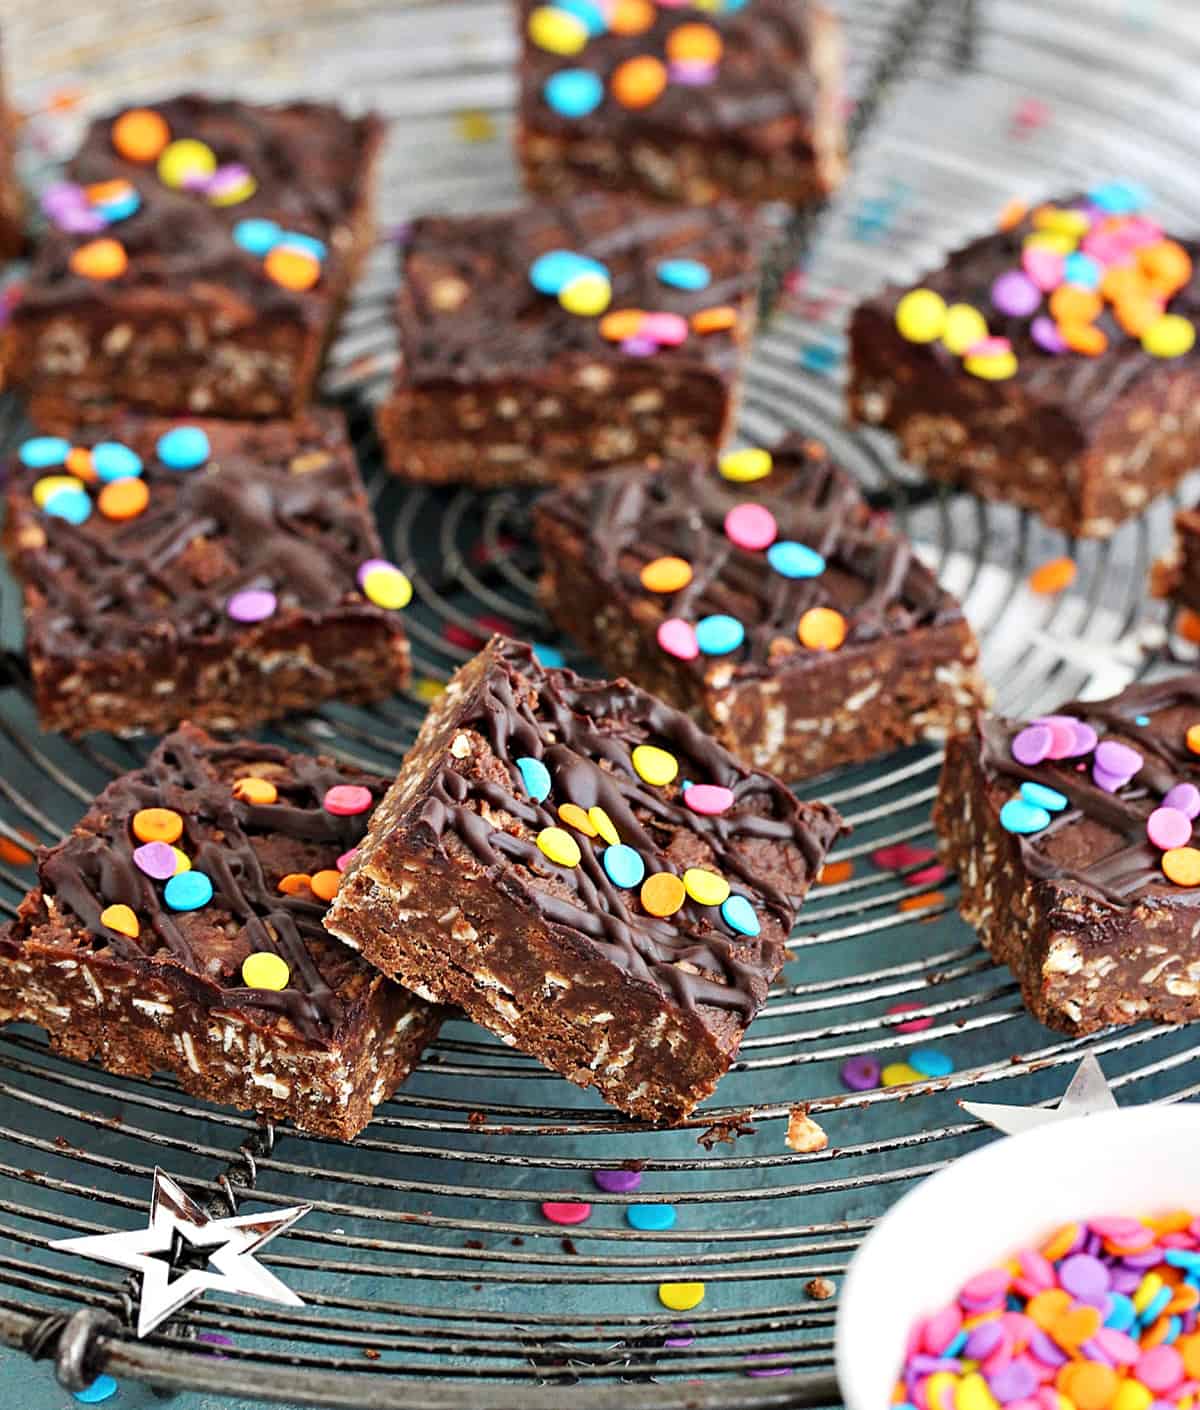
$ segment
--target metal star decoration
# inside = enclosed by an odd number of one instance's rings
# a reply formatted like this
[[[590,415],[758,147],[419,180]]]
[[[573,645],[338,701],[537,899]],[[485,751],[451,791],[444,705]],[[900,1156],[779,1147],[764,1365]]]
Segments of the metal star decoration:
[[[1118,1109],[1117,1105],[1096,1057],[1090,1053],[1081,1063],[1057,1107],[1026,1107],[961,1101],[959,1105],[967,1113],[1009,1135],[1014,1135],[1045,1124]]]
[[[253,1254],[310,1212],[312,1205],[300,1205],[277,1212],[213,1219],[163,1170],[155,1168],[148,1228],[64,1239],[53,1242],[50,1247],[138,1272],[142,1275],[137,1335],[145,1337],[181,1308],[210,1289],[240,1294],[289,1306],[303,1306],[302,1299],[257,1261]],[[176,1268],[181,1256],[203,1257],[202,1266]]]

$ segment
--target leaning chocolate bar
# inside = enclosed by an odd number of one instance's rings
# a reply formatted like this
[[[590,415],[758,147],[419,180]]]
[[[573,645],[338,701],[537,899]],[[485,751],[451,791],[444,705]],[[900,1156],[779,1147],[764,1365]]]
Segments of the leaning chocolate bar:
[[[38,883],[0,939],[0,1021],[28,1021],[46,1028],[54,1048],[78,1060],[96,1059],[109,1071],[139,1075],[168,1070],[192,1095],[233,1105],[337,1139],[352,1139],[409,1071],[438,1027],[440,1011],[400,989],[327,936],[320,921],[349,853],[359,844],[386,782],[359,770],[252,742],[220,743],[188,725],[162,742],[143,768],[113,780],[66,839],[38,857]]]
[[[408,577],[385,560],[340,414],[323,409],[291,422],[171,421],[125,415],[75,441],[41,435],[22,442],[10,470],[3,544],[24,590],[27,652],[42,726],[71,734],[169,729],[184,719],[229,730],[334,699],[362,702],[388,696],[405,682],[409,647],[397,610],[412,596]]]
[[[62,181],[42,196],[50,226],[2,344],[5,379],[26,392],[35,424],[50,431],[108,418],[120,405],[164,414],[263,417],[294,415],[307,404],[340,307],[372,242],[373,173],[383,125],[373,116],[351,119],[333,107],[308,102],[266,107],[187,94],[143,108],[130,108],[93,123]]]
[[[1031,1012],[1051,1027],[1076,1034],[1147,1019],[1174,1024],[1200,1018],[1200,849],[1193,845],[1194,820],[1200,813],[1200,673],[1130,687],[1110,700],[1068,703],[1059,713],[1026,723],[981,715],[972,733],[948,746],[935,817],[945,863],[959,871],[962,909],[996,959],[1010,966]]]
[[[542,552],[542,597],[548,613],[563,630],[576,637],[610,674],[622,673],[687,712],[738,758],[792,780],[968,727],[974,711],[988,697],[976,664],[978,647],[961,609],[898,532],[874,520],[855,482],[818,443],[793,433],[770,451],[759,446],[730,452],[718,461],[672,467],[651,476],[636,468],[616,470],[541,497],[533,521]]]
[[[892,285],[858,307],[851,322],[849,405],[851,418],[894,431],[905,456],[929,475],[1034,511],[1052,526],[1071,534],[1103,538],[1191,469],[1200,455],[1200,350],[1195,349],[1200,293],[1193,271],[1197,242],[1171,237],[1142,211],[1142,196],[1126,183],[1108,182],[1088,192],[1029,210],[1014,205],[997,230],[956,251],[915,289]]]
[[[596,682],[540,667],[527,646],[496,638],[458,673],[433,709],[352,862],[325,925],[372,964],[431,1001],[454,1003],[506,1041],[631,1115],[654,1121],[678,1121],[715,1088],[783,964],[794,915],[843,823],[825,804],[802,804],[776,779],[743,766],[681,714],[625,681]]]

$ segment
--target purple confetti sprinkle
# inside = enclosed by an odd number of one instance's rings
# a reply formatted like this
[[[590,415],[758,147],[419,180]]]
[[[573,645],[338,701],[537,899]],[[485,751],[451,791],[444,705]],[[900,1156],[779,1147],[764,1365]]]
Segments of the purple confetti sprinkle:
[[[268,619],[277,609],[277,599],[274,593],[265,589],[248,589],[234,594],[228,601],[226,608],[229,617],[236,621],[244,623],[253,623]]]
[[[1055,1368],[1065,1364],[1069,1358],[1059,1348],[1049,1335],[1039,1328],[1032,1333],[1029,1343],[1029,1350],[1034,1357],[1044,1365]]]
[[[641,1171],[619,1169],[617,1170],[593,1170],[593,1181],[599,1189],[612,1193],[626,1193],[636,1191],[642,1183]]]
[[[1015,317],[1028,317],[1040,306],[1042,295],[1036,284],[1024,273],[1019,270],[1011,270],[998,277],[991,287],[991,302],[1000,313]]]
[[[1093,764],[1092,774],[1093,782],[1104,791],[1115,794],[1118,790],[1126,785],[1130,780],[1129,776],[1113,774],[1102,768],[1097,764]]]
[[[1033,767],[1041,763],[1048,757],[1052,740],[1051,731],[1045,725],[1034,725],[1026,726],[1014,738],[1012,744],[1012,753],[1015,760],[1024,766]]]
[[[997,1399],[1006,1404],[1012,1401],[1025,1399],[1034,1393],[1038,1385],[1038,1378],[1032,1367],[1021,1361],[1013,1360],[988,1377],[988,1385]]]
[[[980,1361],[986,1359],[996,1348],[1005,1335],[997,1322],[983,1323],[971,1331],[964,1346],[964,1354],[970,1359]]]
[[[684,86],[706,86],[714,82],[717,75],[716,65],[692,60],[671,61],[668,67],[668,74],[671,81]]]
[[[839,1074],[842,1084],[851,1091],[866,1091],[880,1086],[881,1068],[878,1060],[870,1056],[849,1058],[842,1066]]]
[[[664,1340],[664,1347],[672,1349],[684,1349],[694,1344],[695,1340],[694,1329],[691,1324],[683,1323],[671,1323],[670,1329],[674,1335]]]
[[[1098,740],[1098,734],[1092,726],[1082,721],[1075,721],[1075,728],[1076,737],[1075,744],[1075,756],[1090,754],[1096,747]]]
[[[359,587],[363,586],[367,574],[375,570],[382,569],[394,571],[396,566],[389,561],[378,558],[372,558],[364,561],[358,569],[356,577]]]
[[[1087,1254],[1078,1254],[1067,1258],[1059,1265],[1058,1273],[1060,1285],[1078,1300],[1101,1307],[1105,1305],[1111,1281],[1108,1268],[1101,1260]]]
[[[66,233],[81,234],[94,234],[104,229],[108,223],[105,217],[98,211],[88,208],[77,209],[67,208],[56,213],[53,219],[58,228]]]
[[[1188,819],[1193,819],[1200,815],[1200,790],[1194,784],[1185,782],[1174,785],[1163,798],[1163,806],[1173,808],[1184,814]]]
[[[792,1367],[785,1364],[778,1364],[787,1353],[754,1353],[747,1357],[748,1362],[757,1363],[745,1373],[749,1376],[759,1378],[785,1376],[792,1375]]]
[[[161,841],[153,841],[139,846],[133,852],[133,859],[138,868],[146,875],[157,880],[165,880],[176,874],[179,866],[179,861],[170,845]]]
[[[1131,778],[1143,767],[1144,756],[1136,750],[1116,740],[1106,739],[1097,744],[1095,755],[1096,765],[1107,773]]]
[[[654,355],[658,350],[658,344],[651,339],[640,336],[635,336],[624,339],[620,344],[621,349],[627,356],[645,357]]]
[[[1052,354],[1058,355],[1067,352],[1067,345],[1054,321],[1046,315],[1039,315],[1033,319],[1030,330],[1033,341],[1042,349]]]

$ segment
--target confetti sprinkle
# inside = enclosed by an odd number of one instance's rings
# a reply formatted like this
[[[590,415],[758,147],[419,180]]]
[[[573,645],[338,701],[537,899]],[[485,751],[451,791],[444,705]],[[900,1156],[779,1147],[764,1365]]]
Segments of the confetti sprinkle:
[[[906,1034],[920,1032],[933,1026],[933,1018],[924,1016],[892,1025],[897,1032]],[[888,1015],[892,1015],[920,1010],[921,1005],[912,1001],[905,1001],[890,1005],[886,1011]]]
[[[745,629],[742,623],[735,618],[726,614],[712,614],[701,619],[694,627],[694,637],[698,650],[705,655],[723,655],[738,649],[744,643]]]
[[[546,1219],[555,1224],[568,1226],[582,1224],[591,1216],[592,1206],[585,1202],[567,1202],[550,1201],[541,1203],[541,1212]]]
[[[516,764],[527,792],[536,802],[541,802],[549,795],[552,785],[550,773],[542,761],[525,755],[517,759]]]
[[[700,646],[696,632],[691,624],[680,618],[669,618],[660,623],[656,631],[656,640],[661,649],[670,655],[685,661],[696,659],[700,653]]]
[[[140,932],[140,924],[133,910],[126,904],[112,904],[102,910],[100,917],[101,924],[112,930],[131,938],[137,938]]]
[[[201,428],[182,424],[161,435],[156,445],[156,455],[161,463],[175,470],[188,470],[198,468],[210,458],[211,450],[208,436]]]
[[[818,884],[828,886],[840,884],[851,879],[854,872],[854,863],[850,860],[840,860],[825,863],[818,876]]]
[[[669,872],[660,872],[652,875],[645,880],[641,888],[640,895],[641,903],[648,914],[663,918],[669,917],[677,912],[683,904],[686,897],[686,890],[680,878]]]
[[[169,844],[175,842],[183,833],[183,818],[174,810],[156,807],[138,810],[134,815],[131,825],[135,837],[141,842],[161,841]]]
[[[645,864],[638,851],[624,844],[618,843],[607,847],[602,858],[605,871],[614,885],[627,889],[633,889],[640,885],[645,875]]]
[[[189,911],[199,909],[208,904],[213,895],[213,885],[208,876],[199,870],[192,870],[178,872],[164,883],[163,898],[172,911]]]
[[[647,591],[666,594],[680,591],[692,581],[693,573],[691,565],[684,559],[672,556],[666,556],[652,560],[643,567],[640,574],[640,582]]]
[[[739,895],[730,895],[721,905],[721,914],[727,925],[737,933],[753,937],[759,934],[761,927],[752,905],[746,897]]]
[[[757,447],[728,452],[721,456],[718,465],[720,475],[727,480],[739,483],[747,483],[756,481],[769,475],[773,468],[773,458],[768,450]]]
[[[658,1296],[661,1303],[670,1310],[682,1311],[691,1310],[703,1302],[705,1295],[705,1284],[698,1282],[682,1282],[678,1283],[661,1283],[658,1288]]]
[[[587,811],[588,818],[597,834],[609,845],[617,845],[620,839],[616,829],[609,816],[604,809],[598,806],[592,806]]]
[[[876,1088],[880,1085],[881,1069],[879,1060],[872,1056],[864,1055],[848,1059],[840,1068],[839,1075],[842,1085],[852,1091],[864,1091]]]
[[[242,978],[245,985],[250,988],[280,991],[287,988],[290,978],[290,969],[286,962],[271,951],[251,953],[242,963]]]
[[[118,1393],[119,1385],[115,1378],[103,1373],[82,1390],[73,1392],[73,1397],[77,1402],[89,1405],[102,1403],[114,1397]]]
[[[713,816],[723,814],[730,809],[735,801],[733,791],[723,786],[703,784],[695,784],[685,790],[684,797],[685,805],[692,811],[702,815]]]
[[[274,593],[265,589],[248,589],[232,595],[225,606],[228,616],[235,621],[246,624],[250,624],[265,620],[273,615],[277,607],[277,599]]]
[[[338,784],[330,787],[323,796],[322,805],[324,810],[336,816],[354,816],[367,811],[373,806],[373,796],[370,789],[362,785]]]
[[[581,859],[580,849],[574,838],[564,830],[555,826],[551,826],[542,829],[537,836],[537,846],[549,860],[559,865],[570,868],[577,866]]]
[[[272,805],[278,800],[278,789],[272,781],[252,776],[245,776],[234,780],[231,789],[233,797],[240,801],[255,805]]]
[[[642,1173],[636,1170],[620,1169],[616,1170],[593,1170],[593,1181],[599,1189],[611,1193],[630,1193],[639,1189],[642,1182]]]
[[[807,610],[800,619],[797,634],[801,644],[812,650],[829,651],[836,650],[844,643],[848,629],[846,619],[834,609],[826,607],[815,607]]]
[[[130,109],[120,115],[114,122],[110,133],[113,146],[118,154],[132,162],[147,163],[158,158],[170,141],[170,130],[165,120],[158,113],[148,109]]]
[[[675,1207],[669,1204],[639,1204],[627,1207],[625,1218],[630,1226],[640,1231],[651,1232],[661,1232],[673,1228],[677,1221],[677,1215]]]

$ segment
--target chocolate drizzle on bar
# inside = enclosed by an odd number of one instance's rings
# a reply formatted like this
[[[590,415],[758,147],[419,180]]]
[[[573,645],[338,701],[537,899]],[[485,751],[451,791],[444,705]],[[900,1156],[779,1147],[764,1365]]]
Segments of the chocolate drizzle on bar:
[[[545,498],[541,510],[590,540],[599,578],[618,584],[631,597],[652,600],[664,619],[677,617],[693,623],[709,614],[725,613],[738,619],[747,630],[742,646],[718,658],[699,656],[690,666],[701,675],[717,661],[765,668],[774,643],[785,640],[797,665],[813,655],[796,645],[797,623],[811,607],[832,606],[847,619],[846,647],[962,618],[961,608],[913,553],[907,539],[871,525],[869,509],[852,478],[829,460],[823,446],[791,434],[772,452],[774,467],[766,478],[747,484],[730,483],[710,464],[673,468],[648,477],[642,469],[607,472]],[[738,503],[761,503],[777,518],[780,540],[797,540],[825,558],[827,571],[813,578],[787,578],[772,568],[765,553],[738,548],[724,532],[724,518]],[[678,556],[690,564],[694,574],[685,588],[673,594],[649,594],[639,583],[643,565],[663,556]]]
[[[93,237],[49,229],[40,244],[17,319],[84,300],[119,305],[137,288],[145,299],[162,298],[164,320],[172,319],[172,301],[186,292],[201,303],[211,300],[213,317],[236,325],[258,314],[319,322],[328,316],[329,291],[338,285],[339,242],[333,237],[349,222],[365,193],[361,188],[370,162],[361,157],[378,143],[383,127],[373,115],[353,120],[329,105],[300,103],[271,107],[185,94],[151,105],[166,121],[173,137],[199,140],[211,147],[220,164],[243,164],[258,184],[253,197],[224,207],[211,204],[203,194],[168,187],[159,179],[154,162],[136,163],[121,158],[112,147],[111,126],[124,108],[94,122],[64,175],[81,186],[120,178],[132,182],[141,197],[141,209],[104,232],[122,243],[129,256],[128,272],[112,281],[97,281],[73,273],[68,266],[72,252]],[[287,229],[323,240],[330,248],[318,286],[302,293],[284,289],[264,274],[261,259],[239,248],[231,238],[234,225],[244,218],[273,219]]]
[[[322,758],[291,754],[282,748],[245,741],[222,745],[191,725],[165,737],[142,769],[117,778],[96,801],[87,829],[79,828],[38,862],[42,892],[86,928],[109,956],[150,971],[169,968],[171,982],[185,984],[195,1001],[219,1009],[264,1009],[287,1016],[307,1039],[320,1042],[336,1032],[343,1006],[314,957],[317,952],[333,953],[344,968],[344,958],[321,926],[326,904],[306,894],[284,895],[265,877],[254,839],[284,838],[328,848],[328,866],[364,838],[371,812],[339,817],[321,807],[327,789],[346,782],[368,786],[378,802],[387,782]],[[163,886],[136,867],[131,821],[136,811],[154,807],[172,808],[185,819],[179,846],[213,884],[213,898],[201,911],[171,912],[162,899]],[[205,926],[227,926],[230,918],[252,951],[272,951],[290,967],[289,987],[280,991],[221,986],[199,936]],[[279,790],[278,803],[254,805],[233,798],[229,769],[251,772],[257,763],[277,766],[269,775]],[[116,902],[130,906],[142,926],[135,940],[101,923],[102,910]]]
[[[656,918],[640,908],[637,891],[614,886],[602,864],[603,845],[580,837],[582,860],[576,867],[551,866],[531,838],[497,828],[480,808],[505,812],[535,834],[545,827],[562,825],[556,810],[562,803],[605,809],[623,842],[641,853],[647,872],[685,870],[664,847],[679,833],[693,833],[712,850],[711,865],[756,907],[772,910],[786,933],[792,923],[796,898],[750,863],[738,845],[757,840],[798,848],[805,863],[804,891],[843,824],[825,805],[803,805],[777,780],[744,767],[682,714],[625,681],[588,682],[568,671],[542,669],[527,646],[497,638],[492,645],[497,669],[486,675],[461,725],[477,728],[510,775],[511,785],[444,766],[420,815],[420,823],[439,839],[452,831],[484,866],[499,867],[507,860],[554,879],[555,890],[525,884],[521,893],[552,924],[582,933],[624,972],[655,985],[688,1009],[699,1003],[737,1011],[748,1021],[759,1007],[784,958],[779,942],[739,935],[723,919],[719,909],[688,901],[669,919]],[[631,765],[632,748],[647,741],[667,749],[679,759],[681,778],[731,788],[736,801],[726,814],[704,817],[687,808],[677,787],[663,788],[644,784]],[[524,789],[515,760],[526,756],[541,760],[551,773],[552,792],[539,804]],[[562,886],[574,893],[569,899],[556,893]]]
[[[1185,746],[1186,725],[1200,720],[1200,672],[1131,687],[1113,698],[1096,702],[1072,701],[1057,713],[1084,720],[1103,737],[1116,737],[1141,752],[1144,762],[1131,783],[1112,794],[1092,782],[1090,765],[1081,773],[1074,758],[1027,767],[1012,757],[1012,741],[1024,725],[992,716],[981,719],[981,763],[987,771],[1019,782],[1030,781],[1051,787],[1067,797],[1069,807],[1052,817],[1049,826],[1030,836],[1016,836],[1027,871],[1039,880],[1072,882],[1116,906],[1131,906],[1151,887],[1156,902],[1190,907],[1200,905],[1200,889],[1175,886],[1162,874],[1162,852],[1146,838],[1146,820],[1167,792],[1179,782],[1200,782],[1200,759]],[[1111,849],[1095,860],[1077,865],[1062,864],[1047,855],[1047,843],[1086,818],[1117,835]],[[1182,706],[1195,711],[1195,718],[1165,727],[1157,716]],[[1149,724],[1137,724],[1138,717],[1149,717]]]
[[[37,480],[49,472],[15,467],[9,490],[15,526],[9,526],[20,574],[35,595],[29,612],[44,650],[61,655],[143,646],[152,625],[157,648],[183,652],[248,630],[228,616],[225,606],[234,592],[263,587],[277,594],[281,616],[291,610],[318,612],[336,606],[366,618],[394,620],[396,615],[365,601],[355,580],[359,565],[382,552],[364,495],[350,488],[356,477],[337,416],[318,412],[296,423],[187,422],[204,427],[213,450],[207,465],[191,471],[168,470],[154,455],[158,437],[180,421],[131,418],[84,439],[121,439],[141,456],[150,493],[148,508],[135,520],[113,521],[96,512],[80,526],[38,510],[28,496]],[[46,536],[45,547],[25,552],[21,529],[34,525]]]
[[[746,321],[751,315],[758,283],[757,260],[763,235],[755,218],[738,206],[723,202],[701,210],[654,206],[615,194],[587,194],[556,204],[539,204],[500,214],[465,217],[426,217],[415,221],[402,252],[405,280],[396,303],[407,381],[424,383],[448,379],[472,383],[505,374],[528,378],[529,370],[574,354],[604,361],[632,359],[617,344],[600,336],[600,319],[571,314],[551,295],[539,292],[529,281],[530,265],[541,255],[560,248],[600,261],[609,270],[612,286],[611,308],[674,313],[686,318],[711,306],[732,305]],[[739,368],[746,328],[701,335],[691,333],[680,346],[660,348],[649,362],[651,371],[703,366],[733,378]],[[700,292],[670,287],[658,280],[655,266],[664,259],[689,258],[707,265],[713,277]]]

